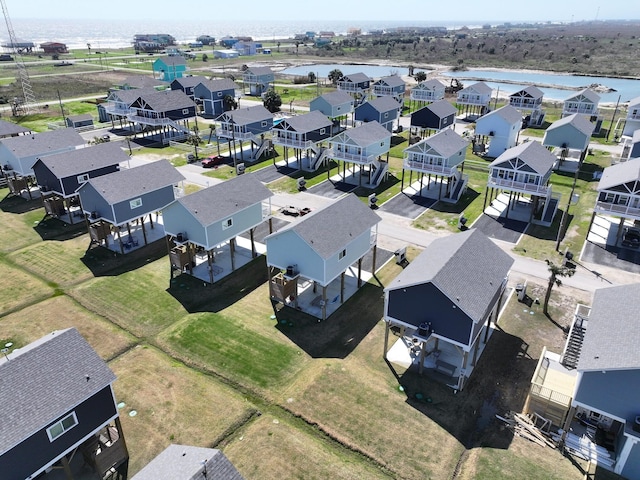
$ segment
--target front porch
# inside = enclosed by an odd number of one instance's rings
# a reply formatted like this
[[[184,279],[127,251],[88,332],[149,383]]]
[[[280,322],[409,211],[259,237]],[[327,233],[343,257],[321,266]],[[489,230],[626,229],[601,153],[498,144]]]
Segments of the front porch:
[[[123,254],[129,253],[165,237],[161,214],[157,212],[154,214],[149,214],[142,217],[131,222],[117,226],[105,221],[95,221],[89,224],[89,232],[92,244],[98,244],[112,251]]]

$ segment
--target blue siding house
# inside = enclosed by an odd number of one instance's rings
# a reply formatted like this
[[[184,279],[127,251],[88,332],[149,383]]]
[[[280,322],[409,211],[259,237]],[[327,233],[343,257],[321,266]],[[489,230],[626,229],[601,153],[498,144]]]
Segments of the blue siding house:
[[[412,128],[417,128],[421,130],[434,130],[438,131],[447,128],[453,127],[457,111],[455,107],[449,102],[445,100],[437,100],[422,108],[411,113],[411,120],[410,124]]]
[[[251,67],[243,72],[243,81],[245,88],[249,89],[248,94],[252,96],[261,96],[268,90],[273,87],[275,76],[270,67]]]
[[[274,144],[283,146],[285,150],[284,155],[288,163],[288,149],[293,148],[299,169],[314,171],[319,168],[327,154],[327,149],[322,146],[322,142],[332,136],[332,122],[322,113],[318,111],[312,111],[305,114],[284,119],[273,127],[273,140]]]
[[[329,118],[333,120],[334,124],[333,134],[338,134],[342,119],[346,128],[347,119],[349,114],[353,114],[354,110],[354,100],[352,96],[345,92],[341,91],[335,91],[324,94],[313,99],[310,103],[310,111],[319,111]]]
[[[200,83],[207,80],[207,78],[203,76],[195,76],[187,75],[189,76],[180,77],[175,79],[171,81],[170,86],[171,90],[180,90],[184,92],[187,96],[193,100],[195,99],[194,94],[194,88]]]
[[[84,459],[80,468],[85,476],[89,472],[101,479],[113,468],[110,478],[117,480],[127,480],[129,458],[116,404],[113,386],[116,376],[75,328],[54,332],[19,349],[7,352],[0,360],[0,377],[4,386],[0,390],[2,432],[0,436],[0,470],[5,479],[32,479],[55,467],[68,469],[75,476],[79,471],[71,471],[70,462],[76,453]]]
[[[356,122],[368,122],[375,121],[391,132],[395,121],[399,119],[402,109],[402,105],[391,96],[384,96],[370,100],[359,105],[355,110],[355,118]]]
[[[171,56],[166,56],[158,58],[154,61],[153,66],[154,77],[164,81],[171,82],[177,78],[183,77],[187,69],[186,59],[180,55],[173,55]]]
[[[264,136],[272,131],[274,115],[261,105],[258,105],[225,112],[215,120],[220,125],[216,130],[216,135],[219,141],[227,141],[229,145],[229,151],[234,153],[236,158],[238,158],[238,153],[236,149],[236,141],[240,146],[240,154],[239,156],[242,161],[253,161],[257,160],[272,147],[271,139]],[[243,147],[243,142],[250,141],[251,149],[246,156]]]
[[[390,75],[392,76],[383,77],[373,83],[372,90],[373,95],[377,97],[390,96],[398,102],[402,104],[407,86],[400,76],[396,75]]]
[[[225,97],[230,97],[235,100],[236,94],[238,87],[231,79],[223,78],[221,79],[206,79],[202,81],[194,87],[194,95],[196,102],[202,105],[202,113],[205,118],[214,118],[229,110],[225,104]]]

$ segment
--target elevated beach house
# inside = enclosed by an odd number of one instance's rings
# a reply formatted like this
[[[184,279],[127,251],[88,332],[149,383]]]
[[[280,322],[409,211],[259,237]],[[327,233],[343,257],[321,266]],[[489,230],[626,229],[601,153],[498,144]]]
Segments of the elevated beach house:
[[[286,118],[273,127],[273,143],[284,147],[284,156],[289,162],[289,149],[293,149],[295,159],[299,170],[314,171],[320,167],[327,156],[327,147],[322,143],[332,136],[332,123],[327,116],[318,111],[312,111],[308,113]]]
[[[326,93],[315,98],[310,103],[310,111],[319,111],[329,118],[333,121],[332,131],[332,135],[339,133],[342,122],[346,126],[348,116],[354,112],[354,100],[352,96],[344,91],[337,90],[335,91]]]
[[[374,188],[379,185],[388,169],[388,156],[390,148],[391,133],[377,122],[364,123],[357,127],[348,129],[329,139],[329,151],[326,155],[331,155],[332,159],[342,163],[342,179],[347,182],[347,169],[353,182],[360,186],[365,186],[369,188]],[[386,153],[387,159],[381,159]]]
[[[586,88],[565,99],[563,104],[562,117],[564,117],[575,114],[581,115],[585,117],[594,125],[593,134],[599,134],[602,125],[603,119],[599,112],[599,106],[600,96],[596,93],[588,88]]]
[[[338,80],[336,89],[349,93],[354,98],[356,106],[357,105],[366,99],[369,93],[372,79],[362,72],[345,75]]]
[[[158,58],[154,61],[152,66],[154,78],[157,78],[164,81],[171,82],[177,78],[184,77],[187,70],[187,66],[185,58],[181,55],[172,55],[170,56],[163,56]]]
[[[184,92],[191,100],[195,100],[194,91],[195,86],[202,82],[207,80],[207,78],[203,76],[196,75],[196,76],[189,75],[189,76],[180,77],[175,79],[171,81],[170,86],[170,90],[180,90]]]
[[[624,126],[622,130],[622,135],[629,137],[633,136],[634,132],[640,129],[640,95],[630,100],[627,110],[627,114],[624,122]]]
[[[485,82],[477,82],[462,89],[457,92],[456,102],[458,106],[460,114],[464,114],[468,117],[474,117],[476,118],[485,114],[488,110],[492,94],[492,89]]]
[[[452,129],[445,129],[404,149],[404,155],[401,190],[404,190],[405,170],[410,172],[409,185],[413,184],[413,172],[419,180],[419,185],[416,189],[422,196],[424,176],[427,176],[427,186],[431,187],[431,181],[433,176],[434,187],[437,187],[437,199],[454,203],[458,201],[468,181],[468,176],[463,173],[464,161],[469,142],[458,134]],[[427,191],[432,189],[427,187]]]
[[[496,158],[508,149],[516,146],[519,133],[522,128],[522,116],[520,112],[510,105],[506,105],[488,113],[477,119],[475,130],[475,144],[488,144],[488,148],[486,148],[485,155],[491,158]]]
[[[197,84],[194,88],[194,95],[196,103],[200,104],[202,109],[202,115],[206,118],[213,118],[231,109],[231,104],[226,102],[227,97],[235,101],[237,86],[231,79],[225,78],[220,79],[206,79]]]
[[[410,127],[418,130],[423,134],[426,132],[442,130],[446,128],[454,127],[457,110],[451,103],[445,100],[437,100],[411,113]]]
[[[158,212],[175,200],[177,187],[185,178],[165,159],[136,167],[89,179],[79,187],[78,192],[83,210],[89,220],[89,230],[91,241],[109,247],[109,243],[117,243],[116,249],[122,253],[138,246],[141,239],[146,246],[151,239],[162,238],[164,234],[154,235],[153,213],[158,221]],[[123,231],[128,235],[123,238]]]
[[[579,162],[583,161],[587,153],[591,136],[594,130],[594,125],[585,116],[578,114],[573,114],[562,118],[552,123],[545,131],[542,143],[547,148],[551,147],[553,153],[558,159],[558,165],[560,168],[565,160],[571,160]]]
[[[267,92],[271,87],[272,89],[275,79],[275,75],[270,67],[257,67],[256,66],[247,68],[243,73],[244,92],[251,96],[260,96]]]
[[[53,332],[21,348],[6,352],[0,359],[0,401],[3,405],[0,415],[3,427],[0,431],[0,470],[5,479],[47,479],[50,471],[54,476],[64,470],[67,478],[78,478],[89,473],[100,479],[107,475],[114,480],[127,480],[129,456],[120,422],[113,386],[116,376],[75,328],[70,328]]]
[[[497,322],[513,259],[479,230],[471,229],[466,231],[435,240],[426,248],[385,288],[384,320],[386,324],[384,353],[387,358],[389,334],[391,328],[400,335],[399,346],[409,356],[408,351],[418,350],[417,356],[410,361],[418,363],[418,371],[422,374],[425,367],[439,373],[454,390],[463,390]]]
[[[545,114],[542,107],[544,93],[536,86],[530,85],[519,91],[514,93],[509,96],[509,105],[520,111],[524,118],[525,124],[530,127],[539,127],[543,124]]]
[[[313,212],[266,237],[267,263],[269,273],[270,295],[272,299],[293,307],[297,307],[323,320],[362,286],[362,260],[373,249],[373,263],[371,273],[375,272],[375,253],[377,238],[377,225],[382,219],[353,194],[347,194],[322,209]],[[310,301],[303,300],[303,296],[310,297]],[[356,265],[357,272],[352,268]]]
[[[230,155],[237,159],[250,162],[256,161],[264,154],[269,152],[272,147],[272,142],[269,135],[273,128],[274,115],[261,105],[252,106],[225,112],[215,120],[219,125],[215,132],[219,142],[225,141],[228,143]],[[250,150],[246,155],[242,145],[246,142],[250,142]],[[235,147],[239,146],[239,150]]]
[[[390,96],[384,96],[375,98],[362,103],[355,108],[355,118],[356,124],[375,121],[385,128],[390,132],[393,131],[394,124],[400,117],[402,109],[402,104]]]
[[[379,79],[372,84],[372,94],[376,97],[390,96],[395,99],[398,103],[402,104],[403,102],[406,89],[406,84],[399,75],[390,75]]]
[[[270,198],[274,195],[252,174],[247,173],[179,198],[163,209],[163,224],[168,240],[172,277],[174,271],[189,273],[211,283],[255,257],[257,253],[254,232],[257,227],[268,220],[271,232],[271,207]],[[236,259],[237,237],[249,232],[251,254]],[[230,270],[226,271],[222,259],[223,255],[230,260]]]
[[[411,101],[427,103],[435,102],[439,100],[443,100],[445,96],[445,85],[437,79],[430,79],[419,83],[419,84],[412,88],[410,92],[410,99]]]

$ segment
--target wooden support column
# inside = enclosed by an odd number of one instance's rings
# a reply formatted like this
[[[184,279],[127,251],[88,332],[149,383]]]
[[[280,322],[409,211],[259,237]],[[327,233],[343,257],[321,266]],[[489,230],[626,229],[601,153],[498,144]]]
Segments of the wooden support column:
[[[129,221],[128,223],[127,221],[126,225],[128,236],[131,237],[131,229]]]
[[[326,284],[322,289],[322,320],[326,320],[327,296],[326,295],[327,288]]]
[[[588,229],[587,230],[587,238],[588,236],[588,235],[591,230],[593,223],[595,219],[596,213],[597,212],[593,211],[591,217]]]
[[[167,249],[169,255],[170,269],[170,280],[173,279],[173,267],[170,256],[171,248],[168,235],[165,235],[165,241]]]
[[[441,198],[442,190],[442,182],[441,180],[439,187],[438,200],[442,199]],[[437,182],[437,179],[436,180]]]
[[[151,213],[149,214],[150,224],[151,229],[154,229],[154,225]]]
[[[255,228],[251,228],[250,231],[250,236],[251,248],[252,258],[255,258],[257,255],[254,238],[254,232]]]
[[[483,340],[485,344],[487,343],[489,336],[489,335],[491,320],[494,314],[495,310],[494,310],[488,315],[487,320],[486,327],[485,329],[484,340]]]
[[[341,274],[340,283],[340,298],[341,304],[344,303],[345,282],[345,274],[344,270]]]
[[[401,193],[404,189],[404,182],[405,172],[404,168],[403,168],[401,176]]]
[[[147,245],[148,245],[148,241],[147,237],[145,224],[144,221],[144,217],[141,217],[141,228],[143,235],[144,244]],[[150,217],[151,219],[151,215],[149,215]]]
[[[360,288],[362,284],[361,276],[362,266],[362,257],[358,259],[358,276],[357,287]]]
[[[73,215],[71,211],[71,199],[65,199],[64,201],[68,214],[71,226],[72,225],[74,225]]]
[[[186,245],[187,249],[189,265],[188,266],[189,272],[192,276],[193,274],[193,249],[191,244],[187,243]]]
[[[69,463],[69,461],[66,455],[60,459],[60,462],[65,473],[66,478],[69,480],[74,480],[74,479]]]
[[[271,216],[268,221],[269,228],[269,232],[270,234],[273,233],[273,220]]]
[[[422,197],[423,196],[422,194],[423,184],[424,174],[425,173],[421,172],[420,177],[420,195],[418,196]]]
[[[386,321],[385,322],[385,332],[384,347],[383,358],[386,358],[386,354],[388,349],[388,345],[390,326],[390,322]]]
[[[625,219],[623,216],[620,220],[618,227],[618,229],[616,235],[616,246],[618,242],[619,242],[622,235],[624,223],[625,223]]]
[[[467,351],[463,351],[463,357],[461,369],[466,369],[468,360],[469,352]]]
[[[231,258],[232,271],[235,271],[235,237],[230,239],[229,243]]]
[[[373,246],[372,257],[372,274],[375,275],[376,271],[377,250],[377,244],[374,244]]]
[[[479,349],[480,339],[477,339],[475,343],[473,354],[472,361],[471,365],[475,367],[477,360],[477,354]]]
[[[487,199],[489,192],[489,187],[487,186],[485,190],[485,196],[483,206],[483,213],[486,208],[487,200]]]

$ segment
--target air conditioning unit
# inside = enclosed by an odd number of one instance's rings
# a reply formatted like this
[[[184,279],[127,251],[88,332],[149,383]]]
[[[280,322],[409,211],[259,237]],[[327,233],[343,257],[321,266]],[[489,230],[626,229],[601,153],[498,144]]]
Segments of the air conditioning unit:
[[[406,247],[402,247],[394,252],[394,253],[396,260],[396,264],[401,265],[405,263],[406,261]]]
[[[378,199],[375,193],[368,195],[368,204],[371,209],[378,207],[376,206]]]
[[[99,218],[99,213],[96,211],[92,211],[90,215],[91,219],[95,219]]]
[[[305,178],[301,177],[297,180],[297,187],[299,191],[301,191],[305,190],[306,186],[306,182]]]
[[[241,174],[245,173],[245,164],[243,163],[238,163],[236,166],[236,171],[237,175],[241,175]]]
[[[494,131],[490,131],[489,134],[489,136],[494,136],[495,134],[495,132]]]
[[[187,239],[186,233],[180,232],[176,234],[176,241],[180,243],[185,242]]]

